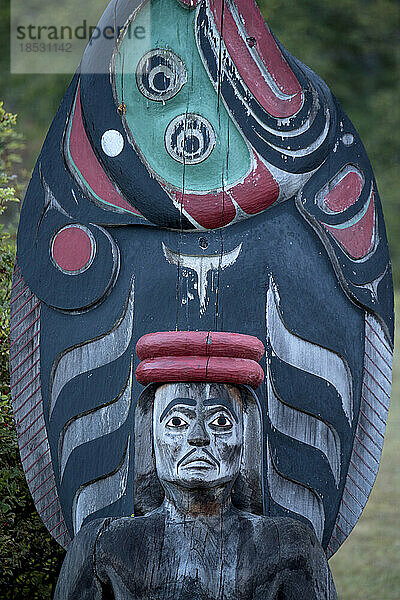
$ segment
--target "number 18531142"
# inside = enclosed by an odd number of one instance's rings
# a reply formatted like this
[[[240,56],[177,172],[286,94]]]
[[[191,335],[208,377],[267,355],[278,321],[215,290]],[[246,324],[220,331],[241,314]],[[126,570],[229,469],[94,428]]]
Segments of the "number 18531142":
[[[50,53],[65,52],[72,52],[72,43],[56,43],[52,42],[46,43],[30,42],[32,43],[20,43],[20,51],[28,53],[46,52]]]

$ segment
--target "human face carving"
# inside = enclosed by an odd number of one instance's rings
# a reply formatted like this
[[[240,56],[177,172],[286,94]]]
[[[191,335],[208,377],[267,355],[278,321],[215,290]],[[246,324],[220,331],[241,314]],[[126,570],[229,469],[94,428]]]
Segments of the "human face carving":
[[[169,482],[188,487],[212,487],[234,481],[239,473],[241,459],[243,438],[243,422],[240,390],[234,386],[222,384],[188,383],[164,384],[156,389],[153,413],[153,436],[157,475],[161,481]]]

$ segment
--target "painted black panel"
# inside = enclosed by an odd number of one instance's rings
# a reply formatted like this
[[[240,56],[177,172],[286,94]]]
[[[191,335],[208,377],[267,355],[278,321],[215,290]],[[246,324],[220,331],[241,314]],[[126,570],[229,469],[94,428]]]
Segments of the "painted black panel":
[[[255,335],[266,343],[265,309],[268,284],[271,274],[279,291],[283,316],[286,324],[297,335],[335,351],[345,357],[352,371],[355,397],[360,397],[363,350],[364,313],[343,294],[324,248],[297,211],[293,201],[274,208],[262,215],[232,226],[224,231],[224,253],[243,245],[235,263],[220,272],[217,294],[216,272],[208,272],[207,286],[209,301],[203,314],[195,285],[197,276],[190,268],[181,278],[177,301],[177,267],[166,260],[162,244],[183,255],[218,255],[220,244],[220,232],[185,233],[135,226],[108,229],[121,251],[121,269],[112,291],[100,305],[83,314],[69,315],[45,306],[42,311],[42,382],[46,412],[49,401],[48,394],[51,373],[57,356],[66,349],[106,333],[117,321],[125,305],[132,275],[135,281],[134,326],[132,341],[124,354],[111,362],[72,379],[62,390],[49,425],[49,437],[52,451],[56,452],[60,432],[64,424],[75,414],[94,408],[115,397],[124,386],[132,356],[136,367],[138,360],[134,353],[135,344],[143,334],[154,331],[179,329],[236,331]],[[84,479],[88,481],[99,476],[101,463],[104,456],[104,475],[111,465],[108,457],[121,454],[129,428],[134,425],[132,419],[129,424],[96,443],[96,452],[86,452],[84,476],[81,466],[83,447],[71,455],[64,477],[62,493],[64,503],[71,505],[75,491]],[[311,413],[319,414],[322,381],[306,374],[302,385],[304,390],[310,386],[309,395],[304,401]],[[328,477],[325,488],[320,484],[333,520],[338,506],[338,494]],[[351,438],[347,421],[339,417],[334,421],[345,446],[342,454],[348,460]],[[293,368],[285,368],[291,379],[284,390],[278,381],[280,391],[297,387],[304,375]],[[127,515],[133,513],[129,493],[118,502],[114,510]],[[134,403],[144,387],[135,383],[133,397]],[[327,388],[326,401],[337,400],[336,395]],[[290,443],[281,435],[280,452]],[[258,392],[265,408],[265,390],[262,386]],[[204,251],[199,244],[200,237],[209,243]],[[220,304],[220,314],[216,314],[216,302]],[[322,316],[319,321],[315,319],[316,312]]]

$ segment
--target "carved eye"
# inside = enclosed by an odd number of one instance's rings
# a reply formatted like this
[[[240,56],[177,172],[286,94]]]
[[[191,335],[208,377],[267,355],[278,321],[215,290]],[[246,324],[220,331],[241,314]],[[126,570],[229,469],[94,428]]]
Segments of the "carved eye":
[[[176,416],[173,416],[166,424],[166,426],[172,428],[179,429],[184,427],[189,424],[186,421],[180,417]]]
[[[139,61],[136,72],[136,77],[137,85],[141,93],[147,98],[154,101],[166,101],[176,95],[187,81],[187,73],[186,68],[182,60],[174,53],[165,49],[155,49],[146,53]]]
[[[202,116],[192,113],[187,113],[176,116],[169,124],[165,133],[165,146],[167,151],[172,158],[178,162],[192,165],[200,163],[207,159],[213,150],[216,143],[216,136],[213,128],[210,122]]]
[[[233,425],[231,420],[224,414],[220,414],[209,424],[211,428],[218,430],[222,430],[226,431],[231,429]]]

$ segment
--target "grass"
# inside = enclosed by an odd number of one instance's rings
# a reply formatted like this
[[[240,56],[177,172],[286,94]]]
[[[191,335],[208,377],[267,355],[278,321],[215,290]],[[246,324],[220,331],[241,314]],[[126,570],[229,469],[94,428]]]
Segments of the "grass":
[[[381,463],[377,479],[363,515],[348,539],[330,562],[339,600],[400,600],[400,500],[399,496],[400,484],[400,349],[400,333],[396,337],[391,405]]]

